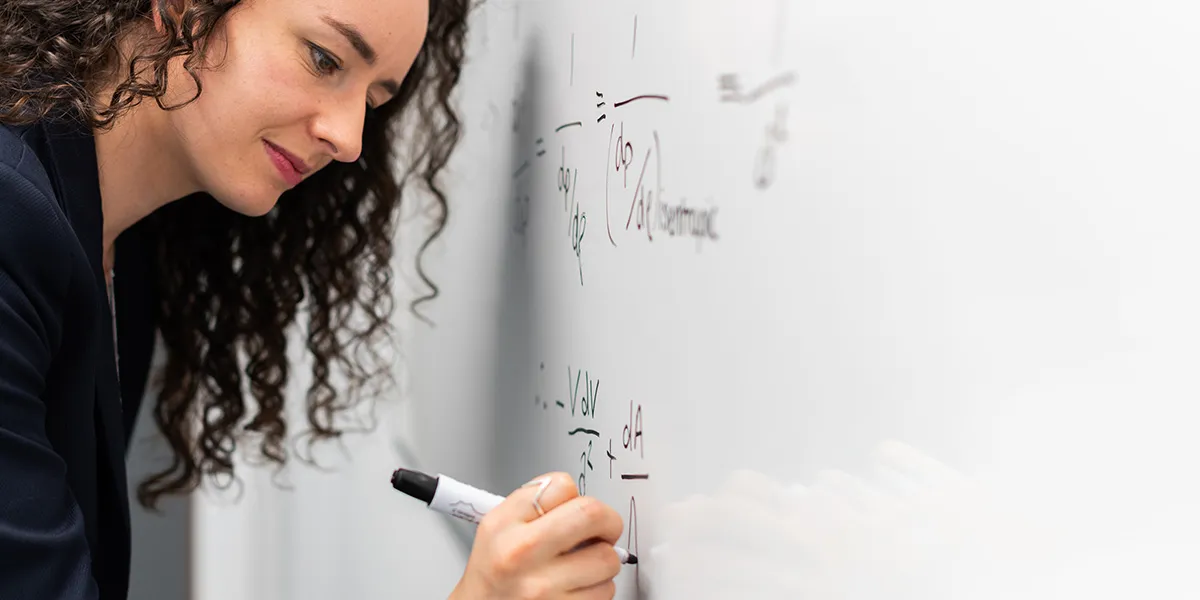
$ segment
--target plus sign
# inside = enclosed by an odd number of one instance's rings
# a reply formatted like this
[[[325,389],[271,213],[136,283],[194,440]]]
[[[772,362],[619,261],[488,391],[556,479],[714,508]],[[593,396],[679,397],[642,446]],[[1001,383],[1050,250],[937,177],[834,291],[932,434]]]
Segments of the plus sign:
[[[606,453],[610,461],[610,480],[612,477],[612,463],[616,458],[612,453],[612,440],[610,437],[609,444],[609,448]]]

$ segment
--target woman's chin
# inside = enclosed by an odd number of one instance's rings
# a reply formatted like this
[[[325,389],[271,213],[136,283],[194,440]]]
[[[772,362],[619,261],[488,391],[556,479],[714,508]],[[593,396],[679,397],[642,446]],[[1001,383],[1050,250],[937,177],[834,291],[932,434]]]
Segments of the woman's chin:
[[[276,206],[280,194],[272,192],[267,192],[251,197],[244,196],[236,197],[226,197],[214,196],[223,206],[237,213],[250,217],[261,217],[270,212]]]

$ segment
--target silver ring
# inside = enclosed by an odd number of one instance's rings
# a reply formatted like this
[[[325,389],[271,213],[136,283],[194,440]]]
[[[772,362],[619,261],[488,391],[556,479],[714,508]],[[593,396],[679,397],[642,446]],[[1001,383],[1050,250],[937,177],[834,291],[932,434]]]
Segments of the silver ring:
[[[552,481],[552,477],[543,477],[526,483],[523,487],[528,487],[534,485],[538,485],[539,487],[534,496],[532,503],[539,516],[545,516],[545,511],[540,504],[540,499]]]

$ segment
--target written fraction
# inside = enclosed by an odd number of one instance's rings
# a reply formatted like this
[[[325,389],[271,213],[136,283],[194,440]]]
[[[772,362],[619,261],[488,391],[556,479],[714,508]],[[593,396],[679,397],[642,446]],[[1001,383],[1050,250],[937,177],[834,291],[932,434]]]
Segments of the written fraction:
[[[571,253],[572,279],[580,286],[586,286],[588,254],[631,244],[653,244],[668,240],[691,240],[698,251],[704,246],[721,240],[720,209],[712,197],[695,198],[669,193],[662,158],[672,132],[661,130],[652,123],[669,112],[673,95],[653,89],[616,94],[610,90],[630,87],[620,75],[637,69],[638,15],[629,15],[629,55],[618,58],[630,65],[599,89],[592,81],[586,91],[587,104],[565,104],[570,117],[546,126],[544,131],[525,132],[532,141],[520,152],[511,175],[512,235],[527,237],[534,210],[548,216],[552,210],[562,216],[548,222],[566,236],[557,246]],[[767,192],[777,180],[781,153],[788,139],[788,92],[796,82],[795,72],[782,68],[783,31],[780,26],[767,52],[771,69],[764,75],[722,71],[715,77],[715,96],[703,100],[761,116],[762,130],[744,176],[748,188]],[[570,54],[569,70],[554,84],[572,88],[585,85],[575,72],[576,32],[566,37],[563,51]],[[511,101],[513,132],[520,131],[535,121],[523,92]],[[492,129],[498,119],[497,103],[489,103],[483,121]],[[601,138],[605,144],[603,165],[594,160]],[[780,1],[776,21],[783,24],[786,3]],[[649,24],[641,23],[644,37]]]
[[[643,467],[645,455],[644,407],[640,402],[630,399],[605,406],[605,410],[622,410],[620,431],[601,431],[596,416],[601,404],[602,379],[593,371],[566,365],[566,385],[558,388],[566,395],[536,393],[533,400],[533,411],[545,414],[550,423],[566,423],[563,432],[578,455],[572,454],[580,494],[587,495],[589,480],[599,478],[622,485],[621,491],[628,494],[626,548],[636,556],[637,538],[636,488],[652,476]],[[539,366],[539,389],[547,384],[546,365],[543,361]]]

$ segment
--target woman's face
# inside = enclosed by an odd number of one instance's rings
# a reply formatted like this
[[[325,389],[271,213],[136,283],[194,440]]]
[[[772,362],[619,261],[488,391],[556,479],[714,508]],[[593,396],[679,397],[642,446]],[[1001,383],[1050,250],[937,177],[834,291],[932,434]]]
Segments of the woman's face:
[[[164,113],[179,146],[182,160],[199,187],[232,210],[255,217],[267,213],[283,191],[333,161],[354,162],[360,157],[365,111],[391,100],[423,44],[428,20],[428,0],[244,0],[226,15],[210,46],[207,64],[213,68],[196,71],[204,88],[198,98],[184,108]],[[177,59],[171,68],[169,96],[163,102],[169,106],[192,98],[196,87]],[[302,162],[301,173],[280,162],[279,149]]]

